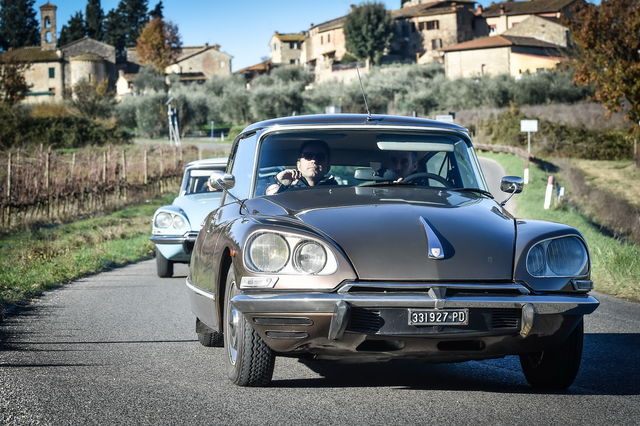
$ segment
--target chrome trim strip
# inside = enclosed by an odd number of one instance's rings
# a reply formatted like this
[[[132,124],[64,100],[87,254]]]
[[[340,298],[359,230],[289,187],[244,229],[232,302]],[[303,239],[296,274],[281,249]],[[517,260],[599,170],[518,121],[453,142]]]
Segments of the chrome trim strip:
[[[460,290],[479,290],[488,291],[495,290],[499,291],[510,290],[516,291],[524,295],[530,294],[530,291],[525,287],[519,284],[482,284],[438,283],[391,283],[369,282],[348,282],[337,290],[339,294],[343,294],[347,293],[353,288],[363,287],[364,288],[376,288],[384,290],[403,290],[410,289],[418,291],[421,290],[427,291],[432,288],[438,288],[442,287]]]
[[[233,306],[244,313],[277,313],[282,314],[303,312],[310,314],[316,312],[333,313],[337,302],[344,301],[355,307],[384,308],[436,308],[436,302],[439,308],[516,308],[520,309],[527,304],[531,304],[535,310],[536,314],[552,314],[585,315],[594,311],[599,306],[599,301],[592,296],[584,295],[538,295],[454,297],[436,300],[428,294],[420,295],[413,294],[407,295],[369,295],[338,294],[334,293],[326,294],[317,293],[295,294],[256,293],[236,295],[232,300]]]
[[[200,295],[215,301],[215,295],[202,290],[190,283],[190,280],[187,278],[185,282],[187,288]]]
[[[423,226],[425,230],[427,238],[427,251],[429,259],[439,260],[444,259],[445,255],[444,250],[442,244],[433,230],[424,217],[420,216],[419,219]]]

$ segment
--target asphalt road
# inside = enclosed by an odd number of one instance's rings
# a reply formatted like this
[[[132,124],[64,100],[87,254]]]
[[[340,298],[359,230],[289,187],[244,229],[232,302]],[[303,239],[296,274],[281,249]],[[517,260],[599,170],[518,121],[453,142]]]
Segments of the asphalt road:
[[[223,349],[201,347],[196,338],[184,283],[187,267],[179,264],[174,279],[157,279],[152,259],[82,279],[48,293],[0,322],[0,424],[436,424],[639,424],[640,418],[640,305],[597,294],[603,305],[586,319],[586,335],[582,369],[575,383],[567,392],[555,393],[535,392],[526,384],[516,357],[454,364],[429,364],[413,361],[328,367],[318,364],[306,365],[294,359],[277,358],[272,387],[259,389],[234,387],[225,377]]]

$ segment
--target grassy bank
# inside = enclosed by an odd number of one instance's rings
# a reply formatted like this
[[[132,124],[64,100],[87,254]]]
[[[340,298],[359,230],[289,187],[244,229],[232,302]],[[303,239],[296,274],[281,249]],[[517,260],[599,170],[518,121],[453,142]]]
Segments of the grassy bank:
[[[569,203],[562,203],[548,210],[544,210],[543,203],[548,174],[532,164],[530,170],[530,183],[520,195],[516,196],[516,215],[520,218],[538,219],[564,223],[577,228],[583,234],[589,245],[592,264],[592,278],[598,291],[633,300],[640,301],[640,246],[623,241],[607,236],[598,225]],[[523,176],[524,163],[522,159],[508,154],[482,153],[482,155],[496,160],[502,164],[508,174]],[[565,185],[562,179],[559,184]],[[566,189],[571,192],[571,187]]]
[[[0,238],[0,313],[8,305],[21,303],[43,291],[87,274],[98,272],[114,266],[122,265],[153,256],[153,247],[149,240],[151,218],[156,208],[162,205],[170,204],[176,194],[170,194],[162,198],[137,206],[130,207],[105,216],[83,220],[71,223],[6,235]]]

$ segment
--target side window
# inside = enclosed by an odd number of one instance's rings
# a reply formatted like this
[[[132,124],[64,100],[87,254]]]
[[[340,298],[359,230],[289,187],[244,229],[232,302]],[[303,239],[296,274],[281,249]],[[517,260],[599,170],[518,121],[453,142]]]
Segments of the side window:
[[[438,175],[446,179],[448,178],[449,164],[449,159],[446,152],[437,152],[428,159],[425,165],[426,172]]]
[[[253,174],[255,168],[254,163],[256,144],[256,135],[254,135],[239,140],[235,147],[232,157],[232,162],[229,171],[235,178],[235,186],[230,191],[234,196],[240,199],[245,199],[249,197]]]

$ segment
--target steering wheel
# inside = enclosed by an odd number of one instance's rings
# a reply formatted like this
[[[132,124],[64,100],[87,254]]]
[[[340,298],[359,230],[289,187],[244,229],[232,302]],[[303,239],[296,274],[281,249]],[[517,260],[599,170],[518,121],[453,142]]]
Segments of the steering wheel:
[[[419,173],[414,173],[407,176],[403,178],[402,182],[410,182],[422,178],[426,178],[427,182],[430,179],[434,180],[439,183],[443,185],[445,188],[449,188],[450,186],[449,182],[445,179],[437,174],[425,172],[417,172]]]

